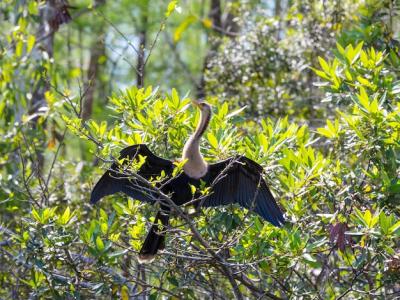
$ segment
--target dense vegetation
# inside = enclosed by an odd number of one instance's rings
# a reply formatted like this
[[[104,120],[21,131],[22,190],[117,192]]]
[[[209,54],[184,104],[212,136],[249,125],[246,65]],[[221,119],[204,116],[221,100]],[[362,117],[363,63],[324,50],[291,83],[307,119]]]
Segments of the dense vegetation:
[[[400,295],[400,6],[397,0],[261,1],[163,1],[51,0],[2,0],[0,4],[0,273],[0,299],[104,298],[141,299],[245,299],[392,299]],[[282,228],[274,227],[253,213],[234,205],[197,211],[187,206],[172,219],[166,249],[152,264],[142,265],[135,259],[157,208],[119,194],[103,199],[95,208],[89,204],[91,188],[121,149],[131,144],[146,143],[152,151],[167,159],[179,158],[185,141],[198,122],[199,112],[190,106],[190,100],[202,96],[213,105],[213,118],[202,142],[202,152],[209,162],[242,153],[263,166],[266,180],[285,214],[288,223]]]

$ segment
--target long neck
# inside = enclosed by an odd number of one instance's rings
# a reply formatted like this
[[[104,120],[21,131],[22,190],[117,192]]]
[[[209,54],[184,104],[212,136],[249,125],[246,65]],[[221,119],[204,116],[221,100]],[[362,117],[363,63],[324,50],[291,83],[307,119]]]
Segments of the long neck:
[[[197,126],[196,130],[186,143],[183,150],[182,159],[187,160],[183,170],[191,177],[198,178],[202,177],[207,171],[207,164],[204,160],[200,152],[200,140],[202,136],[207,128],[211,117],[211,108],[207,107],[201,110],[201,114],[200,121]]]
[[[199,142],[201,138],[208,126],[211,118],[211,109],[208,105],[206,108],[201,110],[200,119],[200,120],[193,135],[193,140],[197,140]]]

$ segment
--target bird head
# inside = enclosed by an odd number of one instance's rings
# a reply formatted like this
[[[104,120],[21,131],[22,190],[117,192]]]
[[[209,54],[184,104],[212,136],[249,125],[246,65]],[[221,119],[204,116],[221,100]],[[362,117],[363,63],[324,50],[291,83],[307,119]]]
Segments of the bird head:
[[[203,100],[196,100],[192,99],[191,101],[193,105],[203,111],[206,110],[211,111],[211,107],[208,103]]]

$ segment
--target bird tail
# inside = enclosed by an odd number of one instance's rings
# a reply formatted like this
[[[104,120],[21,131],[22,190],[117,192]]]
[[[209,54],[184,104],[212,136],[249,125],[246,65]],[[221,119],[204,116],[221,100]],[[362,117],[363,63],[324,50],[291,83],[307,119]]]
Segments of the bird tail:
[[[153,262],[158,251],[159,250],[163,250],[165,247],[165,231],[169,221],[169,215],[164,212],[159,211],[153,224],[151,227],[149,232],[139,253],[138,260],[139,263],[144,264]],[[160,220],[161,224],[158,224]]]

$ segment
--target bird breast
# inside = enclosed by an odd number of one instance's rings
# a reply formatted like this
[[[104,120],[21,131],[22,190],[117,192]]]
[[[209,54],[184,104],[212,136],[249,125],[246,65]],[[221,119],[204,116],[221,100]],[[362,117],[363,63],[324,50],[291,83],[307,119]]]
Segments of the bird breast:
[[[199,145],[199,139],[197,139],[192,135],[185,145],[183,151],[182,159],[187,161],[186,162],[183,168],[185,174],[191,178],[198,179],[202,177],[206,174],[208,170],[208,166],[202,156],[200,152]]]
[[[190,177],[190,178],[199,179],[203,177],[207,174],[208,168],[208,166],[206,162],[202,159],[188,159],[183,168],[184,171],[186,175]]]

